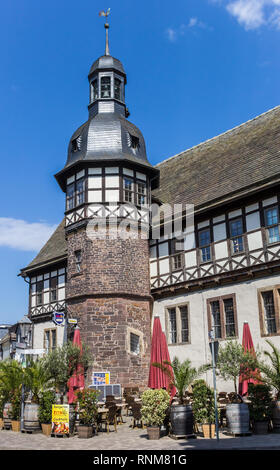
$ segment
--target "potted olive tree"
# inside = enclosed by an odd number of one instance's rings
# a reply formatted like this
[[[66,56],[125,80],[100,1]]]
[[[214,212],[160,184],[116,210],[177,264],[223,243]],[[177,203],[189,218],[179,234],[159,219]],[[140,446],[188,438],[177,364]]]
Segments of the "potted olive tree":
[[[164,423],[166,416],[167,411],[170,403],[170,397],[169,393],[165,390],[161,389],[150,389],[143,392],[141,399],[142,399],[142,403],[141,412],[143,421],[147,426],[148,439],[153,440],[160,438],[160,426]]]
[[[200,376],[208,370],[210,366],[207,364],[201,366],[197,369],[191,366],[191,361],[187,359],[181,363],[176,356],[170,364],[167,360],[162,363],[153,363],[152,365],[161,369],[169,377],[170,389],[175,386],[178,393],[179,405],[172,405],[170,411],[170,420],[173,434],[178,436],[179,435],[184,436],[193,434],[193,413],[191,405],[184,405],[184,394],[188,387]],[[170,365],[172,367],[173,375],[170,369]]]
[[[41,425],[43,434],[47,436],[51,435],[52,425],[52,405],[55,404],[56,399],[56,395],[54,391],[55,390],[48,390],[41,393],[39,401],[39,406],[38,415],[39,421]]]
[[[253,432],[256,434],[266,434],[268,431],[269,420],[271,419],[272,413],[272,408],[273,404],[270,391],[270,387],[266,385],[262,384],[255,384],[250,383],[248,387],[248,393],[250,418],[252,422],[253,426]]]
[[[78,436],[80,438],[91,438],[93,435],[93,425],[96,425],[97,417],[97,399],[99,392],[95,390],[89,389],[85,389],[77,392],[78,408],[79,417]]]
[[[199,380],[193,383],[193,394],[192,407],[194,415],[195,422],[197,426],[200,425],[202,429],[203,434],[205,438],[210,438],[214,437],[215,433],[215,412],[214,391],[208,386],[204,380]]]
[[[266,359],[260,359],[258,362],[258,367],[262,375],[261,379],[263,383],[267,385],[272,389],[276,391],[275,401],[274,401],[272,409],[272,417],[273,431],[280,434],[280,351],[270,340],[266,340],[267,344],[271,347],[272,351],[263,351],[264,357]]]
[[[232,402],[226,405],[226,414],[229,432],[233,434],[245,434],[249,432],[249,412],[248,405],[244,402],[242,398],[238,393],[239,376],[243,376],[243,380],[253,377],[256,378],[254,374],[257,367],[257,358],[248,351],[244,350],[243,346],[236,341],[227,341],[225,345],[219,349],[217,364],[217,372],[225,381],[230,380],[233,382],[234,390]]]

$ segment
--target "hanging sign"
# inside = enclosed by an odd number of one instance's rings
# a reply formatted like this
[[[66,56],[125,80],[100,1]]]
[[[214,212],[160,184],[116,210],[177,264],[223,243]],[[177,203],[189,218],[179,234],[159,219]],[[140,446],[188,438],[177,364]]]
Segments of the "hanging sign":
[[[68,322],[68,324],[77,324],[77,319],[70,319],[69,317]]]
[[[52,405],[52,434],[69,434],[69,405],[59,405],[55,404],[57,405]]]
[[[64,322],[64,318],[65,316],[63,312],[53,312],[53,321],[56,325],[60,325]]]
[[[109,385],[110,383],[110,372],[93,372],[92,375],[92,385],[97,385],[95,386],[102,385]]]

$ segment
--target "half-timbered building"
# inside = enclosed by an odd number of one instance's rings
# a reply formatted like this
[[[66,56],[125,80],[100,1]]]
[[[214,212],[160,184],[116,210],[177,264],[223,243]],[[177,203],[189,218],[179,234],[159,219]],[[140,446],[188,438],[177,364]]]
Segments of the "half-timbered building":
[[[216,338],[221,342],[234,338],[242,342],[243,322],[249,322],[255,346],[266,347],[265,339],[269,338],[280,346],[280,234],[279,230],[280,138],[280,107],[275,108],[237,127],[153,166],[148,162],[144,139],[139,129],[126,119],[129,115],[125,101],[126,74],[120,61],[112,57],[107,46],[106,53],[93,63],[89,75],[89,119],[71,136],[66,165],[55,177],[65,195],[66,203],[64,219],[33,261],[20,272],[29,284],[29,317],[33,323],[33,348],[50,350],[71,337],[72,327],[66,321],[70,318],[77,319],[83,339],[92,349],[95,370],[110,370],[112,382],[124,384],[147,385],[149,366],[152,319],[158,315],[166,335],[171,357],[190,358],[195,366],[209,361],[209,331],[213,330]],[[187,213],[182,211],[182,232],[165,235],[163,226],[158,239],[151,235],[149,220],[151,201],[161,205],[194,205],[193,231],[187,231]],[[55,325],[52,319],[53,312],[64,312],[66,320],[62,326]],[[131,236],[108,237],[108,222],[123,235],[128,231]]]

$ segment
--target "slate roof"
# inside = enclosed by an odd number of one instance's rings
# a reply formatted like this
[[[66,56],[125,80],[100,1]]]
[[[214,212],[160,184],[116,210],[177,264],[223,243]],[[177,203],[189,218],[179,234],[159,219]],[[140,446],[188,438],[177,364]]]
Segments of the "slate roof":
[[[162,202],[169,203],[194,204],[196,210],[210,207],[217,203],[222,203],[234,196],[240,197],[250,192],[250,188],[259,188],[280,180],[280,106],[279,106],[251,120],[220,135],[187,150],[160,163],[156,166],[160,171],[160,188],[153,191],[153,196]],[[34,269],[67,257],[67,248],[64,233],[64,219],[51,237],[31,263],[22,272]]]
[[[37,255],[27,267],[21,270],[22,274],[36,268],[37,269],[51,262],[53,263],[67,257],[67,245],[65,239],[65,234],[64,230],[65,224],[64,218],[50,238]]]
[[[218,136],[204,142],[164,161],[155,166],[160,170],[160,186],[152,194],[163,202],[173,204],[194,204],[196,209],[212,206],[214,202],[223,201],[234,195],[248,194],[250,188],[259,187],[268,181],[280,179],[280,105],[255,118]]]

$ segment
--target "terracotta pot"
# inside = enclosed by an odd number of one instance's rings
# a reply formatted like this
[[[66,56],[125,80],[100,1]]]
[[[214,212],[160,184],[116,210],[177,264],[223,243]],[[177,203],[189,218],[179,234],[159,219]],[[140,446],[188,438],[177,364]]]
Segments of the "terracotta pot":
[[[52,424],[47,424],[41,423],[42,431],[43,434],[47,436],[50,436],[51,434],[52,428]]]
[[[93,430],[92,426],[88,426],[80,425],[78,427],[78,438],[91,438],[93,435]]]
[[[202,430],[204,438],[214,438],[215,434],[215,424],[202,424]]]
[[[11,421],[12,431],[16,432],[20,432],[20,421],[15,421],[13,420]]]
[[[156,440],[160,439],[160,427],[158,426],[149,426],[151,427],[147,427],[148,439],[151,440]]]
[[[267,434],[268,432],[268,421],[262,421],[257,422],[254,422],[253,425],[253,433],[256,434]]]

